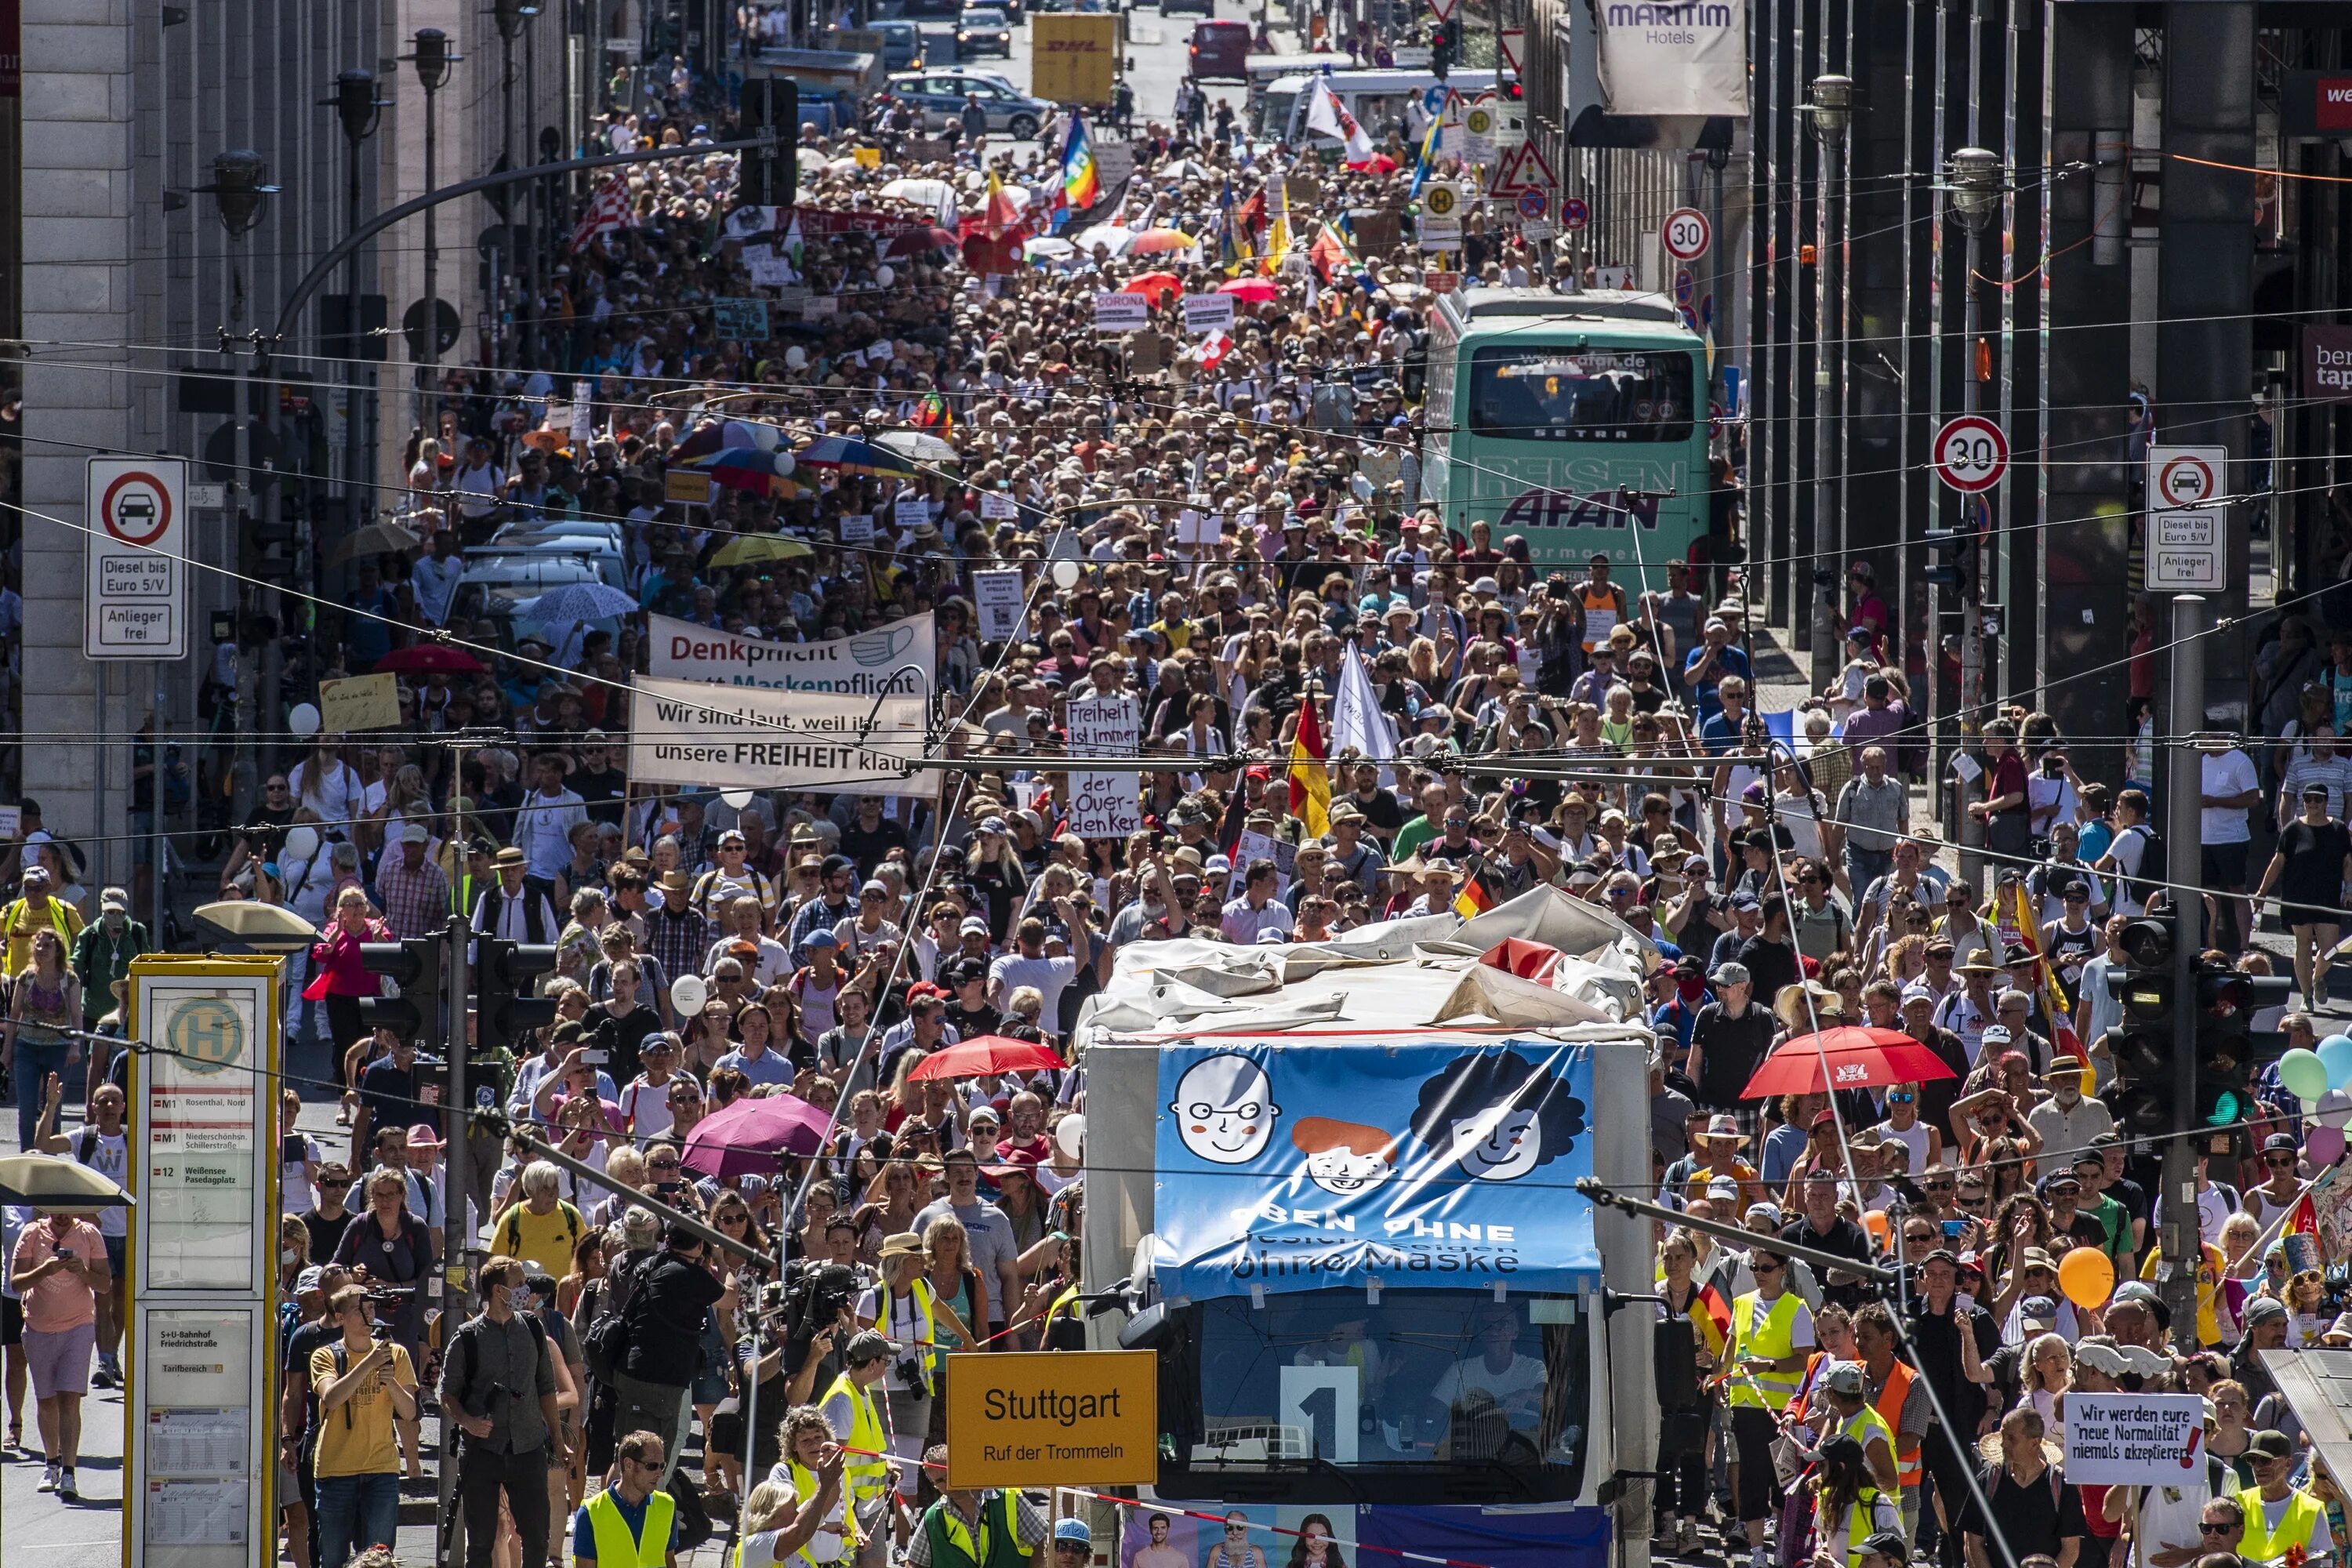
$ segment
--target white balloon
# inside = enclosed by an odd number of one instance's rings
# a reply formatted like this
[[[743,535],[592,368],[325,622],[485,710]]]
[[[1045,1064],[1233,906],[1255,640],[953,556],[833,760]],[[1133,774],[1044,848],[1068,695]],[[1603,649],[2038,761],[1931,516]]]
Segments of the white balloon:
[[[677,976],[671,986],[670,996],[674,1008],[681,1015],[698,1014],[709,1000],[709,991],[707,984],[699,974],[688,973]]]
[[[794,471],[795,462],[794,455],[789,451],[779,450],[775,453],[773,462],[774,472],[780,477],[788,477]]]
[[[299,825],[289,828],[285,835],[282,859],[307,861],[314,857],[320,847],[320,836],[314,828],[307,825]]]
[[[317,733],[321,726],[321,716],[320,709],[308,701],[296,705],[290,711],[289,717],[289,729],[297,735],[308,736]]]
[[[2343,1089],[2330,1089],[2315,1103],[2313,1113],[2315,1120],[2325,1125],[2338,1129],[2352,1127],[2352,1092]]]
[[[740,811],[748,806],[754,798],[754,792],[748,789],[729,789],[720,792],[720,800],[730,808]]]
[[[895,283],[897,276],[894,268],[887,264],[883,264],[877,268],[875,275],[875,282],[879,288],[886,289],[891,288]]]
[[[1081,578],[1082,571],[1077,563],[1065,559],[1055,562],[1050,570],[1052,579],[1055,586],[1065,591],[1074,588]]]
[[[798,372],[805,368],[807,361],[806,352],[800,345],[790,345],[785,351],[783,358],[786,367],[792,371]]]
[[[1082,1157],[1086,1121],[1083,1114],[1074,1113],[1064,1118],[1055,1126],[1054,1135],[1056,1145],[1067,1157],[1075,1160]]]

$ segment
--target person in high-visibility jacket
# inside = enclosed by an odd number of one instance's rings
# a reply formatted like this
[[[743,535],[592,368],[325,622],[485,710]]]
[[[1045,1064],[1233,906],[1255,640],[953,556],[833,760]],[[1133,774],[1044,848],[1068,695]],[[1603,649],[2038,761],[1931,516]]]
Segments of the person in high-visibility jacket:
[[[938,1297],[926,1275],[922,1237],[911,1231],[887,1236],[879,1248],[881,1280],[863,1293],[855,1310],[860,1327],[884,1332],[894,1345],[883,1382],[895,1453],[908,1463],[919,1460],[928,1436],[933,1398],[940,1389],[943,1361],[940,1346],[950,1337],[966,1350],[979,1349],[977,1340],[950,1307]]]
[[[845,1466],[850,1507],[861,1541],[856,1558],[858,1568],[880,1568],[885,1556],[891,1494],[898,1484],[899,1462],[889,1457],[889,1433],[882,1414],[887,1403],[877,1394],[893,1353],[889,1340],[882,1333],[868,1329],[853,1336],[844,1352],[845,1370],[838,1374],[817,1403],[835,1438],[847,1450]]]
[[[751,1491],[741,1520],[737,1546],[727,1561],[729,1568],[812,1568],[822,1560],[810,1554],[812,1547],[829,1538],[837,1557],[841,1536],[833,1532],[844,1496],[844,1450],[832,1441],[820,1415],[804,1405],[786,1418],[787,1458]],[[790,1440],[795,1420],[812,1430],[811,1440],[794,1447]],[[809,1464],[797,1462],[804,1455]]]
[[[1767,1540],[1776,1510],[1777,1479],[1769,1447],[1779,1430],[1776,1418],[1796,1389],[1815,1338],[1811,1314],[1801,1299],[1786,1289],[1787,1259],[1759,1247],[1751,1252],[1749,1266],[1758,1289],[1738,1298],[1732,1308],[1732,1342],[1724,1373],[1737,1458],[1734,1475],[1736,1509],[1759,1568],[1768,1558]]]
[[[793,1568],[834,1568],[854,1555],[860,1542],[843,1477],[846,1454],[835,1440],[822,1413],[815,1406],[803,1405],[791,1410],[780,1424],[779,1438],[783,1458],[772,1467],[765,1484],[776,1484],[805,1504],[812,1497],[823,1496],[827,1503],[803,1540],[772,1553],[779,1563],[792,1558]],[[757,1560],[740,1568],[763,1568]],[[828,1456],[834,1467],[829,1479],[826,1471]]]
[[[2267,1428],[2253,1435],[2245,1454],[2259,1484],[2235,1494],[2246,1518],[2238,1554],[2250,1564],[2281,1561],[2291,1549],[2301,1548],[2303,1560],[2323,1560],[2334,1545],[2322,1501],[2309,1490],[2291,1485],[2294,1458],[2293,1441],[2283,1432]]]
[[[1850,1436],[1832,1436],[1822,1447],[1813,1479],[1813,1514],[1819,1563],[1823,1559],[1848,1568],[1861,1568],[1870,1540],[1881,1532],[1900,1530],[1900,1510],[1892,1494],[1873,1484],[1871,1468],[1859,1443]]]
[[[665,1467],[665,1447],[658,1434],[638,1430],[621,1438],[617,1449],[618,1483],[595,1494],[577,1511],[573,1531],[573,1568],[674,1568],[675,1502],[659,1485]]]
[[[1916,1534],[1925,1476],[1923,1441],[1932,1409],[1927,1393],[1919,1386],[1917,1372],[1896,1355],[1897,1340],[1891,1313],[1884,1303],[1871,1302],[1857,1310],[1854,1319],[1854,1337],[1872,1405],[1892,1434],[1905,1531]]]
[[[1050,1516],[1022,1491],[991,1490],[947,1490],[926,1510],[915,1527],[903,1558],[908,1568],[1048,1568],[1054,1532]],[[926,1462],[944,1467],[948,1450],[941,1445],[929,1448]]]
[[[1894,1431],[1869,1401],[1865,1372],[1862,1363],[1840,1361],[1830,1367],[1820,1379],[1827,1405],[1822,1436],[1850,1437],[1860,1446],[1876,1489],[1900,1503],[1900,1491]]]

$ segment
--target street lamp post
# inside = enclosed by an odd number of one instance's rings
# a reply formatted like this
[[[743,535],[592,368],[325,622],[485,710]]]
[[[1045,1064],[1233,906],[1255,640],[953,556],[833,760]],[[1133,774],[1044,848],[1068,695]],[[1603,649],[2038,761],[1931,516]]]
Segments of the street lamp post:
[[[1980,396],[1974,359],[1980,311],[1977,280],[1981,240],[2000,211],[2003,176],[2000,155],[1987,149],[1965,146],[1950,154],[1946,171],[1953,214],[1966,234],[1961,357],[1963,413],[1977,414]],[[1996,552],[1991,529],[1976,529],[1976,497],[1962,495],[1959,530],[1979,532],[1977,557],[1964,602],[1958,720],[1963,745],[1978,732],[1985,660],[1984,606],[1987,577],[1995,570]],[[1969,813],[1974,784],[1957,778],[1958,822],[1965,876],[1980,880],[1984,826]]]
[[[518,0],[493,0],[491,11],[500,42],[501,80],[500,159],[505,168],[516,168],[514,158],[515,46],[528,22],[539,14],[538,8]],[[490,304],[491,342],[488,356],[496,363],[504,342],[509,267],[513,264],[516,253],[514,220],[520,193],[509,194],[499,242],[493,247],[491,272],[492,288]]]
[[[1811,647],[1811,686],[1817,692],[1836,679],[1843,641],[1839,592],[1846,567],[1847,521],[1838,502],[1834,458],[1837,448],[1838,369],[1843,351],[1843,299],[1838,273],[1840,247],[1832,208],[1837,172],[1851,120],[1854,83],[1843,74],[1822,74],[1813,79],[1811,103],[1804,106],[1819,144],[1816,214],[1817,291],[1816,310],[1814,528],[1814,558],[1810,564],[1813,587]]]
[[[362,525],[372,510],[371,490],[364,475],[366,443],[365,391],[373,375],[362,365],[367,355],[362,352],[359,256],[355,249],[348,259],[345,286],[346,363],[343,367],[347,390],[346,447],[347,521],[353,529]],[[338,73],[333,98],[323,101],[334,108],[351,153],[347,192],[350,222],[354,230],[362,221],[362,149],[379,125],[381,110],[393,101],[377,97],[375,79],[370,70],[356,68]]]
[[[257,797],[255,743],[261,693],[277,691],[281,677],[279,638],[263,638],[257,669],[240,657],[236,712],[236,757],[231,769],[232,801],[237,822],[248,821]],[[268,200],[278,188],[268,183],[267,163],[256,151],[236,150],[215,155],[212,183],[194,188],[214,197],[217,216],[232,243],[240,242],[261,220]],[[233,416],[236,483],[248,514],[249,525],[262,522],[261,507],[273,497],[255,483],[251,440],[252,396],[250,375],[240,363]],[[163,883],[161,854],[155,862],[155,885]]]
[[[420,28],[413,38],[413,53],[401,58],[412,65],[425,99],[423,188],[428,192],[436,188],[437,140],[435,99],[462,55],[450,52],[448,36],[439,28]],[[425,368],[424,415],[428,435],[437,437],[437,370],[440,355],[437,287],[438,253],[436,217],[429,207],[425,214],[423,331]]]

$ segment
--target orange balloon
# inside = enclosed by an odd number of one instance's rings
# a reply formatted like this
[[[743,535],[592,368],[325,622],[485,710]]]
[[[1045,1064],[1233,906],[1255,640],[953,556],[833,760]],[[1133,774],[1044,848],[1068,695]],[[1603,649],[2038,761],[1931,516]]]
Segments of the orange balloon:
[[[2105,1305],[2116,1286],[2116,1273],[2112,1260],[2099,1248],[2085,1246],[2070,1248],[2059,1260],[2058,1274],[2061,1288],[2069,1300],[2081,1309],[2095,1310]]]

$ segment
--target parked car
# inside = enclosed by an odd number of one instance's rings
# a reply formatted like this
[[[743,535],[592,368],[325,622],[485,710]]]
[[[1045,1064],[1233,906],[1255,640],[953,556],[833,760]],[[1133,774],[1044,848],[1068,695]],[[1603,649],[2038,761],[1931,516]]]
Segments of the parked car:
[[[960,17],[956,36],[960,58],[971,58],[984,53],[994,53],[1009,59],[1012,52],[1012,24],[1005,11],[998,6],[967,5]]]
[[[887,84],[890,94],[909,103],[918,112],[924,131],[940,130],[961,116],[967,92],[976,95],[985,112],[990,132],[1007,134],[1017,140],[1032,140],[1054,114],[1054,105],[1018,91],[1002,78],[992,73],[934,70],[892,77]]]
[[[1196,80],[1219,79],[1248,82],[1251,31],[1247,24],[1232,20],[1203,19],[1195,23],[1188,48],[1188,76]],[[1171,0],[1161,0],[1163,16]]]

